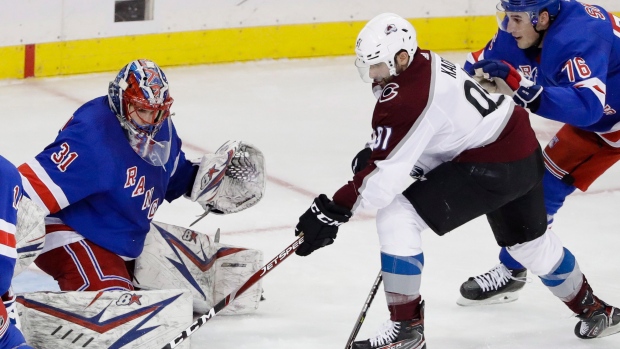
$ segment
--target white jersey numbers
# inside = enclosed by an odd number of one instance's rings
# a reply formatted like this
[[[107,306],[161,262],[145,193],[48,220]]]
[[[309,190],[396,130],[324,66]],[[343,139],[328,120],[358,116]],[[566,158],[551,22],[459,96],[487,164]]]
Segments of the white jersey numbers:
[[[575,82],[576,78],[575,71],[581,79],[587,79],[592,75],[592,71],[586,63],[584,59],[580,57],[576,57],[571,60],[568,60],[563,67],[562,71],[567,73],[568,79],[571,82]]]
[[[378,126],[373,132],[372,139],[370,143],[369,142],[370,146],[373,151],[379,148],[382,150],[386,150],[387,148],[389,139],[392,133],[392,128],[388,127]]]

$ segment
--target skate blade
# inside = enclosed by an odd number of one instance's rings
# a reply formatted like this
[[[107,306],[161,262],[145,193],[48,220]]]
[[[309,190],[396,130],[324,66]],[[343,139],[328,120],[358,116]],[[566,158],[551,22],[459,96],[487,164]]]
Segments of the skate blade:
[[[594,338],[600,338],[612,335],[617,333],[620,332],[620,324],[619,324],[609,327],[602,331],[600,335]]]
[[[388,345],[377,348],[378,349],[426,349],[426,345],[425,340],[424,338],[421,343],[413,343],[415,342],[405,340],[400,342],[392,343]]]
[[[519,297],[518,292],[507,292],[502,294],[491,297],[487,299],[481,300],[473,300],[467,299],[461,296],[456,303],[461,306],[473,306],[488,305],[509,303],[518,300]]]

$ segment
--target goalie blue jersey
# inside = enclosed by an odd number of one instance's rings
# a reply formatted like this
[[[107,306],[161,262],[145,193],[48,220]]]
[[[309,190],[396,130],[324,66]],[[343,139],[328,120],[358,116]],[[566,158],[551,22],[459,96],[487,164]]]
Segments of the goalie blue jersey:
[[[2,180],[0,186],[0,296],[4,294],[9,289],[13,275],[15,263],[17,257],[15,232],[16,234],[17,214],[18,204],[22,196],[22,187],[20,175],[15,166],[8,161],[4,157],[0,156],[0,177]]]
[[[546,118],[569,124],[585,130],[599,133],[611,145],[620,146],[620,118],[620,19],[598,6],[587,5],[576,1],[563,0],[558,16],[551,24],[543,40],[543,48],[519,49],[515,39],[508,33],[500,30],[484,49],[470,54],[464,67],[469,73],[473,74],[472,64],[479,60],[488,59],[504,60],[520,70],[527,78],[544,87],[539,108],[536,113]]]
[[[116,116],[109,108],[106,96],[94,99],[80,107],[59,133],[55,140],[33,159],[20,166],[19,170],[23,176],[25,193],[51,213],[46,219],[46,239],[43,252],[84,238],[123,257],[136,258],[142,251],[144,242],[150,223],[163,200],[171,201],[186,193],[191,187],[195,174],[194,167],[181,150],[181,142],[171,121],[165,121],[154,139],[159,142],[170,142],[170,151],[163,167],[152,165],[139,156],[131,146]]]

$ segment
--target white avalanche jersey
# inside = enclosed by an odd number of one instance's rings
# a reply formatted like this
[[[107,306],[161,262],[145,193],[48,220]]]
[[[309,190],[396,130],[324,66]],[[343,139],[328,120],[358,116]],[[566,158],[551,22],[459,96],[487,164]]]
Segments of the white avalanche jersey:
[[[353,209],[360,207],[373,208],[382,208],[388,205],[396,195],[404,191],[411,182],[410,173],[421,176],[446,161],[471,162],[508,162],[522,159],[533,153],[539,145],[531,128],[527,111],[514,105],[513,101],[500,94],[488,94],[457,65],[442,58],[434,53],[418,49],[409,67],[384,87],[375,107],[372,120],[373,138],[370,143],[373,151],[368,166],[354,176],[353,180],[336,192],[334,202],[339,205]]]

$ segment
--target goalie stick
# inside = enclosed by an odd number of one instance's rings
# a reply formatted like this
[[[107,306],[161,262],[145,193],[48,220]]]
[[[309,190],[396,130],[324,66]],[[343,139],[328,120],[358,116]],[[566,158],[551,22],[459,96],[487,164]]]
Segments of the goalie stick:
[[[369,294],[361,311],[357,319],[353,329],[346,344],[345,349],[350,349],[365,319],[368,310],[373,300],[382,281],[382,273],[380,269],[377,277],[374,282]]]
[[[171,341],[162,348],[165,349],[171,349],[176,347],[184,341],[198,329],[215,316],[224,308],[274,268],[278,266],[281,262],[293,253],[304,241],[303,234],[302,232],[295,241],[259,270],[255,273],[243,284],[194,321],[189,327],[184,330]]]

